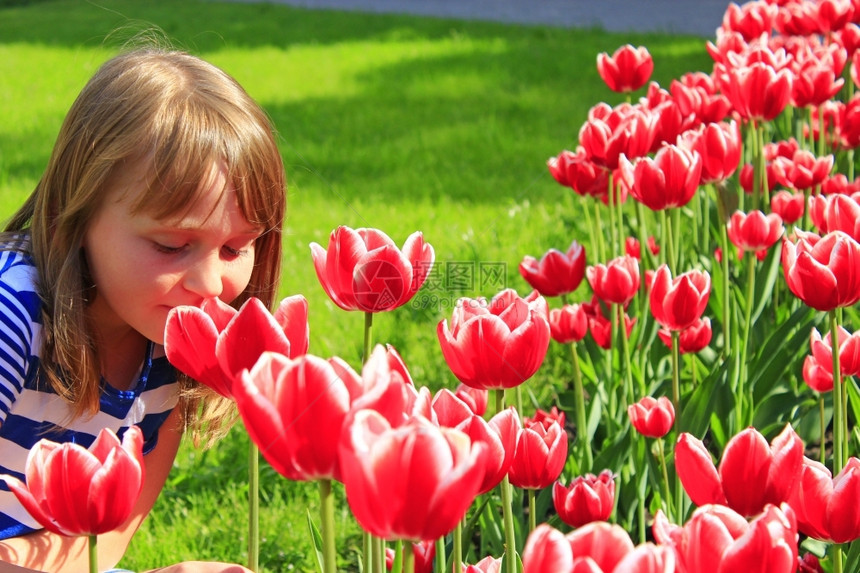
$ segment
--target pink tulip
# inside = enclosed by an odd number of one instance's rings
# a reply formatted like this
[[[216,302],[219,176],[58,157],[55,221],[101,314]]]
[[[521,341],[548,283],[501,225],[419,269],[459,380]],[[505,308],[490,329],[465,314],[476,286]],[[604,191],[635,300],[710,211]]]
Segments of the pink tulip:
[[[657,211],[686,205],[695,195],[701,178],[702,166],[702,157],[698,152],[679,146],[667,144],[661,147],[653,158],[644,157],[632,163],[623,155],[619,160],[620,176],[629,188],[632,196],[638,201],[653,211]]]
[[[510,407],[496,414],[488,421],[477,415],[459,424],[456,428],[467,434],[473,443],[484,443],[487,449],[485,457],[485,474],[479,490],[479,494],[487,493],[497,486],[509,472],[517,446],[517,439],[522,427],[519,416],[514,408]]]
[[[619,165],[619,159],[622,154],[629,159],[643,157],[649,152],[655,137],[656,114],[640,108],[622,105],[606,112],[604,107],[593,108],[588,119],[579,130],[579,140],[588,160],[609,170],[615,170]]]
[[[834,163],[834,155],[828,155],[821,157],[815,157],[810,151],[798,150],[790,157],[777,157],[773,161],[774,176],[777,182],[785,186],[798,191],[808,190],[822,183],[829,175]]]
[[[273,468],[289,479],[297,480],[340,479],[341,470],[338,461],[338,445],[342,428],[349,412],[352,399],[361,393],[360,377],[345,363],[337,358],[327,360],[311,355],[305,355],[292,360],[280,354],[265,352],[250,371],[244,370],[234,387],[234,397],[240,414],[250,437]]]
[[[860,298],[860,244],[842,231],[833,231],[820,238],[812,234],[800,234],[796,243],[787,239],[783,241],[782,262],[785,278],[791,292],[809,306],[817,310],[828,311],[841,307],[853,306]]]
[[[547,304],[544,298],[539,296],[520,297],[511,289],[506,289],[495,296],[489,303],[483,298],[474,299],[464,298],[459,300],[452,316],[450,327],[446,319],[438,324],[437,333],[442,351],[449,368],[462,383],[478,389],[494,389],[511,388],[523,383],[535,373],[542,363],[549,345],[550,335]]]
[[[800,219],[803,215],[805,207],[803,193],[791,192],[783,190],[776,193],[771,197],[771,210],[778,215],[786,225],[791,225]]]
[[[795,573],[797,566],[798,548],[796,519],[791,507],[784,503],[780,506],[768,505],[750,522],[730,508],[719,505],[706,505],[698,508],[683,527],[670,524],[661,510],[655,515],[654,536],[658,543],[675,549],[681,571],[713,571],[717,573],[733,573],[741,570],[747,573]]]
[[[654,66],[652,57],[645,46],[635,47],[628,44],[618,48],[611,57],[606,53],[600,53],[597,57],[597,68],[601,77],[610,89],[615,92],[627,93],[637,90],[646,84],[651,75]]]
[[[609,174],[608,169],[596,164],[587,157],[584,148],[578,147],[575,153],[566,150],[561,152],[558,156],[550,158],[547,163],[550,173],[559,184],[570,187],[576,193],[583,196],[599,197],[607,193]]]
[[[129,518],[142,490],[144,478],[143,437],[140,428],[131,425],[126,431],[121,442],[111,430],[102,428],[89,450],[72,442],[59,444],[43,438],[28,453],[25,468],[26,485],[16,478],[8,475],[0,477],[31,516],[48,531],[65,536],[85,536],[102,534],[118,528]]]
[[[773,66],[763,62],[757,62],[739,67],[723,67],[720,74],[720,83],[722,91],[728,98],[734,109],[743,119],[772,121],[786,108],[791,95],[792,75],[789,69],[777,69]]]
[[[710,343],[712,336],[711,322],[709,317],[702,317],[690,326],[680,332],[679,341],[679,349],[681,354],[696,353],[700,352]],[[657,332],[658,336],[661,340],[668,348],[672,349],[672,332],[666,329],[662,328]]]
[[[547,487],[559,478],[567,458],[568,438],[562,424],[556,419],[546,417],[541,419],[523,419],[523,426],[518,435],[516,448],[509,472],[509,480],[514,486],[526,489],[541,489]]]
[[[583,306],[579,304],[566,305],[561,308],[555,308],[550,310],[549,319],[552,339],[562,344],[567,344],[580,341],[584,338],[588,331],[588,317]]]
[[[491,556],[487,556],[474,565],[463,565],[462,569],[462,573],[502,573],[502,558],[494,558]]]
[[[693,138],[691,149],[699,154],[702,162],[701,183],[708,183],[725,180],[732,176],[739,166],[741,158],[741,142],[740,131],[735,121],[728,122],[710,123],[693,133]]]
[[[608,303],[626,305],[637,294],[640,284],[639,264],[635,258],[625,255],[609,261],[606,265],[602,264],[593,265],[586,268],[586,276],[597,298]]]
[[[763,436],[752,427],[744,430],[730,439],[723,453],[718,472],[702,442],[686,433],[680,435],[675,448],[676,470],[685,490],[696,505],[723,504],[746,516],[758,514],[766,504],[778,504],[788,500],[799,481],[803,454],[803,443],[788,424],[785,429],[768,445]]]
[[[853,376],[860,375],[860,332],[852,334],[840,326],[838,331],[838,350],[840,365],[840,371],[843,376]],[[817,363],[829,373],[832,379],[832,340],[831,333],[827,332],[823,338],[817,329],[813,328],[810,335],[810,349]]]
[[[599,475],[587,474],[576,478],[566,487],[559,481],[555,482],[552,492],[554,506],[561,520],[572,527],[578,527],[594,521],[608,521],[614,508],[615,496],[615,487],[614,476],[610,470],[604,470]]]
[[[662,326],[670,330],[682,330],[694,324],[701,316],[707,305],[711,287],[710,275],[706,272],[693,270],[685,272],[673,279],[668,266],[664,264],[658,268],[653,276],[649,293],[650,309],[656,321]]]
[[[860,494],[860,460],[852,456],[840,473],[834,478],[825,466],[816,461],[805,458],[800,483],[789,502],[797,514],[798,528],[804,534],[814,538],[839,543],[847,543],[860,537],[860,509],[857,504]]]
[[[523,563],[523,573],[543,573],[568,572],[573,571],[573,554],[570,543],[563,533],[545,523],[541,523],[528,536],[522,559]]]
[[[732,243],[742,251],[758,252],[771,246],[781,237],[784,231],[781,218],[775,213],[766,214],[757,210],[746,213],[739,211],[733,213],[727,225],[728,236]]]
[[[638,572],[638,568],[633,567],[629,568],[624,566],[625,560],[634,550],[634,546],[627,532],[618,525],[600,521],[595,521],[578,528],[567,535],[573,556],[572,568],[567,570],[575,572],[613,573]]]
[[[573,241],[565,253],[555,249],[551,249],[544,254],[539,261],[532,256],[525,256],[519,266],[519,272],[528,283],[543,296],[557,296],[573,292],[578,288],[584,276],[586,261],[585,249],[577,242]]]
[[[663,395],[656,399],[650,396],[645,396],[640,401],[628,406],[628,415],[633,426],[636,431],[646,437],[657,438],[665,436],[673,426],[675,419],[675,410],[671,401]]]
[[[455,390],[455,395],[467,404],[474,414],[479,416],[483,416],[487,409],[489,394],[487,390],[474,388],[461,383]]]
[[[461,431],[437,426],[420,416],[413,417],[400,427],[394,428],[378,413],[370,409],[357,412],[351,425],[346,429],[340,443],[340,462],[347,499],[353,514],[364,530],[380,538],[391,540],[434,540],[449,533],[461,520],[477,495],[484,473],[485,446],[481,443],[474,443]]]
[[[325,291],[336,305],[345,310],[358,310],[366,312],[380,312],[393,310],[409,301],[424,283],[432,268],[435,256],[433,247],[425,242],[421,233],[417,232],[409,236],[401,249],[381,230],[369,228],[352,229],[343,225],[332,231],[327,249],[316,243],[310,243],[316,272]]]
[[[226,397],[231,398],[233,385],[243,369],[250,369],[265,351],[277,352],[289,357],[295,357],[307,352],[309,336],[307,301],[300,294],[282,300],[273,316],[258,298],[248,299],[238,311],[217,299],[208,299],[199,307],[183,306],[172,309],[168,315],[165,331],[165,352],[169,361],[179,370]]]

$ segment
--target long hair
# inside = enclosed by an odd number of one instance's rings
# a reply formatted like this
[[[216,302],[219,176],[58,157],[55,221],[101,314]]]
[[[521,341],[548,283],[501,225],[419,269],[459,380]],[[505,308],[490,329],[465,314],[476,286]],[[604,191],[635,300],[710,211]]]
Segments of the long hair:
[[[71,403],[76,416],[98,412],[101,388],[98,350],[86,322],[87,293],[92,287],[81,245],[88,226],[102,204],[110,178],[137,161],[148,162],[147,185],[132,212],[144,212],[158,218],[176,217],[191,208],[204,191],[213,165],[222,161],[238,198],[239,208],[248,221],[266,230],[255,242],[255,261],[249,285],[233,303],[237,307],[250,297],[258,297],[270,308],[277,293],[281,256],[281,235],[286,204],[286,184],[283,166],[269,118],[234,79],[214,66],[186,53],[147,48],[125,52],[104,63],[75,100],[63,124],[45,172],[32,194],[6,226],[6,239],[29,235],[29,248],[38,271],[43,323],[42,369],[53,389]],[[225,410],[213,395],[202,391],[193,405],[205,417],[220,417]]]

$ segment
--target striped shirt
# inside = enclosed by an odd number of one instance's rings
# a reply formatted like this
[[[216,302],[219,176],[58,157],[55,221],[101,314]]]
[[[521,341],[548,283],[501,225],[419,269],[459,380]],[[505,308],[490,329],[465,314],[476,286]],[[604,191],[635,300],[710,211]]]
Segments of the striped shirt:
[[[36,289],[36,270],[29,255],[11,250],[1,250],[0,255],[0,474],[8,474],[23,480],[26,460],[31,447],[43,437],[58,442],[74,442],[88,448],[102,428],[110,428],[121,438],[126,429],[133,425],[140,426],[144,437],[144,453],[148,453],[155,445],[159,428],[178,401],[178,385],[174,368],[168,363],[161,349],[150,342],[138,380],[129,390],[121,391],[104,382],[99,411],[93,416],[73,418],[70,404],[54,392],[40,374],[41,329],[40,302]],[[40,528],[0,479],[0,539],[22,535]]]

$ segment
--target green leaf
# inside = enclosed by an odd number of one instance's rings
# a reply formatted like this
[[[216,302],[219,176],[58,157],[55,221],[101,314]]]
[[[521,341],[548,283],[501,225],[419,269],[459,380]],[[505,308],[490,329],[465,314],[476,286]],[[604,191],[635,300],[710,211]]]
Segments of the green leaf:
[[[323,552],[322,548],[323,544],[321,533],[313,521],[309,509],[307,512],[307,523],[312,543],[316,556],[316,565],[317,563],[319,573],[323,573]]]

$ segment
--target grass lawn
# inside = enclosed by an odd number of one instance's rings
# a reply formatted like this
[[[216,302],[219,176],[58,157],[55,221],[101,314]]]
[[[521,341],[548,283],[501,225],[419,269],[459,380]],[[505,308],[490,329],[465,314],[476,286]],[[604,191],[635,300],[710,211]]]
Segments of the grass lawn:
[[[313,272],[309,242],[327,243],[329,232],[339,225],[381,228],[400,244],[416,229],[435,247],[439,276],[411,305],[376,318],[374,339],[396,345],[417,383],[435,388],[456,385],[436,343],[435,324],[449,315],[458,296],[491,296],[504,286],[527,292],[516,267],[523,256],[586,241],[582,205],[550,177],[544,162],[575,143],[588,109],[598,101],[619,102],[596,75],[595,56],[625,43],[647,46],[655,61],[654,80],[665,86],[684,72],[711,69],[702,38],[608,34],[598,30],[569,30],[411,17],[301,10],[278,5],[199,2],[101,0],[89,3],[66,0],[0,8],[0,217],[9,216],[34,186],[48,158],[58,127],[74,97],[97,66],[133,37],[159,36],[216,64],[235,76],[271,115],[278,131],[290,187],[282,295],[303,293],[310,302],[311,352],[326,357],[336,354],[359,368],[363,317],[341,311],[328,301]],[[245,460],[248,441],[240,424],[215,448],[204,452],[184,445],[169,484],[121,565],[134,570],[186,559],[245,560]],[[269,571],[312,570],[312,564],[305,509],[316,515],[314,487],[285,481],[265,465],[262,482],[262,563]],[[355,554],[361,542],[344,502],[339,504],[339,548],[345,570],[355,570]],[[531,383],[536,392],[546,391],[563,373],[549,367]]]

